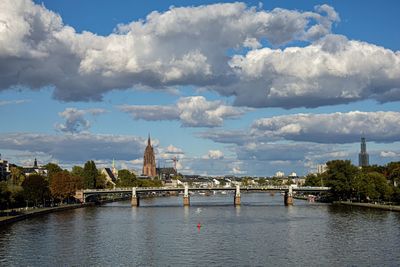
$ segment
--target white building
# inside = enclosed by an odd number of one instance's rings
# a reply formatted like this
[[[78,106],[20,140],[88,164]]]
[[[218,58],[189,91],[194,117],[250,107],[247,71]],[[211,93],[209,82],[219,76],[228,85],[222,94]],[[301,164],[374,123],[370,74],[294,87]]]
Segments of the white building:
[[[107,183],[109,183],[114,187],[115,187],[116,177],[114,175],[113,171],[109,168],[103,168],[101,171],[102,175],[103,173],[106,179]]]
[[[1,160],[0,158],[0,181],[3,180],[5,180],[10,173],[10,170],[8,161],[4,160]]]
[[[284,172],[280,171],[278,171],[275,173],[275,177],[282,178],[285,176]]]
[[[317,174],[321,174],[327,171],[327,165],[325,164],[318,164],[317,167]]]

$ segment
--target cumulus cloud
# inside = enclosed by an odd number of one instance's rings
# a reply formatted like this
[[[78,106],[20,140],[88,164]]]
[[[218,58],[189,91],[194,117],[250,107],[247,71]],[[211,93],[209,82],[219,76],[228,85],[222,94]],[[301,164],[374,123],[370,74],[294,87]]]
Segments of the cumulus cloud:
[[[380,154],[380,156],[386,158],[390,158],[399,157],[400,155],[400,153],[392,151],[381,151]]]
[[[259,49],[262,39],[275,46],[285,44],[298,40],[313,42],[330,33],[332,24],[341,20],[333,8],[327,5],[317,6],[314,11],[303,12],[278,8],[270,11],[249,7],[242,3],[232,3],[216,4],[193,7],[172,7],[166,12],[152,12],[145,19],[118,26],[113,34],[101,36],[88,32],[77,33],[72,27],[63,24],[62,18],[57,14],[29,0],[5,0],[0,3],[0,53],[1,59],[0,90],[25,86],[35,90],[47,86],[53,86],[55,98],[67,101],[81,101],[100,100],[104,93],[114,89],[130,88],[134,86],[147,86],[153,88],[168,88],[172,86],[193,85],[213,89],[224,95],[238,96],[237,104],[252,106],[275,105],[270,100],[266,100],[265,88],[272,91],[266,95],[271,95],[288,90],[287,95],[292,96],[291,90],[285,88],[293,84],[285,79],[275,82],[274,76],[287,77],[284,70],[277,69],[277,75],[266,71],[266,66],[271,65],[271,69],[277,68],[272,62],[268,63],[268,59],[260,59],[267,64],[258,63],[260,69],[256,72],[270,77],[259,78],[248,75],[247,61],[254,56],[263,58],[267,50]],[[383,62],[381,74],[369,80],[376,86],[368,86],[376,94],[382,93],[399,98],[398,87],[392,87],[397,82],[392,78],[392,71]],[[365,58],[374,57],[372,68],[378,68],[381,62],[393,60],[392,68],[396,70],[398,54],[394,56],[393,52],[376,47],[365,44],[360,47],[359,54],[365,53]],[[313,63],[311,58],[322,57],[331,52],[316,52],[313,56],[301,55],[297,58],[309,66]],[[254,49],[243,57],[236,55],[231,59],[226,55],[228,51],[240,51],[244,46]],[[270,50],[280,57],[292,57],[286,53],[290,51]],[[316,44],[303,51],[322,49],[323,44]],[[345,57],[352,53],[337,53]],[[253,99],[245,98],[244,95],[251,95]],[[306,80],[311,84],[313,76]],[[362,68],[360,72],[371,72]],[[334,75],[329,75],[334,79],[339,78]],[[260,94],[260,85],[264,94]],[[309,52],[298,52],[304,54]]]
[[[204,159],[223,159],[224,157],[224,155],[222,151],[218,150],[209,150],[207,155],[203,156]]]
[[[284,50],[265,48],[250,51],[244,55],[236,55],[228,62],[240,80],[234,86],[216,89],[225,94],[236,96],[235,104],[257,107],[282,107],[286,108],[303,107],[314,107],[352,102],[367,99],[374,99],[381,102],[395,101],[400,100],[400,53],[364,42],[348,40],[343,36],[329,35],[305,47],[289,47]],[[243,88],[252,88],[251,92]]]
[[[246,108],[242,108],[225,105],[220,101],[208,101],[202,96],[194,96],[192,97],[184,97],[179,99],[176,105],[166,106],[156,106],[136,105],[137,106],[124,105],[119,108],[124,112],[129,113],[135,119],[140,119],[152,121],[161,120],[179,120],[184,127],[213,127],[222,126],[224,119],[228,118],[233,119],[238,118],[250,109]]]
[[[359,142],[362,135],[366,137],[368,141],[383,142],[389,142],[400,141],[400,112],[381,111],[375,112],[368,112],[352,111],[354,112],[342,113],[340,112],[328,114],[297,114],[278,116],[256,120],[251,127],[251,133],[260,140],[266,140],[283,139],[297,141],[306,141],[318,143],[348,143]]]
[[[95,116],[108,112],[104,109],[97,108],[89,109],[66,108],[64,111],[59,113],[59,117],[60,116],[65,119],[65,123],[56,124],[55,127],[59,131],[67,133],[78,133],[82,131],[86,130],[90,128],[90,124],[89,120],[85,119],[84,116],[88,114]]]

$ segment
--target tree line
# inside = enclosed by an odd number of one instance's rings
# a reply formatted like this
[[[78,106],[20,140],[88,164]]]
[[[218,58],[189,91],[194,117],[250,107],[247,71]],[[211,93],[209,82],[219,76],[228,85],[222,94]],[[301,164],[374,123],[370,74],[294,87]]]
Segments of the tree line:
[[[120,187],[154,187],[163,186],[160,180],[138,179],[135,174],[125,169],[118,171],[118,178],[115,183],[107,180],[105,175],[101,171],[97,169],[95,162],[91,160],[86,162],[83,166],[74,166],[70,172],[53,163],[49,163],[43,167],[48,171],[46,176],[38,174],[25,175],[22,167],[12,167],[10,175],[7,180],[0,182],[0,209],[6,209],[29,206],[47,206],[62,202],[75,202],[74,194],[77,190],[86,189],[98,189],[111,188],[115,186]]]
[[[331,194],[332,200],[351,200],[361,202],[393,202],[400,203],[400,162],[392,162],[384,166],[374,165],[360,168],[355,166],[348,160],[334,160],[326,163],[327,165],[327,171],[320,174],[310,174],[306,176],[305,186],[326,186],[331,187]]]

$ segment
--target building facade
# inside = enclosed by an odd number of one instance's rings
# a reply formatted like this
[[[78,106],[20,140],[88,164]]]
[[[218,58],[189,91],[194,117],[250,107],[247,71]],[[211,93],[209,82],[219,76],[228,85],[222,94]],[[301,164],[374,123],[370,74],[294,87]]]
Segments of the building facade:
[[[8,162],[9,161],[3,160],[0,159],[0,181],[2,180],[6,180],[7,178],[10,174],[10,166]]]
[[[361,139],[361,150],[359,154],[359,167],[364,167],[369,166],[369,156],[366,150],[366,140],[363,136]]]
[[[317,174],[321,174],[327,171],[327,169],[328,169],[326,164],[318,164],[317,167]]]
[[[156,170],[156,165],[154,151],[152,145],[151,147],[151,143],[150,136],[148,138],[148,143],[145,150],[144,155],[144,159],[142,173],[143,175],[151,177],[155,177],[157,175]]]

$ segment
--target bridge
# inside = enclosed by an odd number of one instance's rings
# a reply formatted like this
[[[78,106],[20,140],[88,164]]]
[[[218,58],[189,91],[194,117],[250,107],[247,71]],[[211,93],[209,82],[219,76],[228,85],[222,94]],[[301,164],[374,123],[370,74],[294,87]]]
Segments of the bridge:
[[[207,191],[211,192],[216,191],[234,191],[234,206],[240,205],[241,201],[241,191],[258,191],[280,192],[284,193],[284,203],[286,206],[293,205],[293,192],[312,193],[318,193],[330,191],[330,187],[308,187],[286,186],[268,186],[246,187],[241,187],[238,185],[234,187],[210,187],[204,188],[192,187],[186,186],[178,188],[162,187],[139,187],[125,188],[103,189],[90,189],[80,190],[76,192],[75,197],[82,202],[85,203],[88,197],[114,194],[123,195],[131,195],[131,205],[134,207],[138,207],[140,203],[140,194],[156,192],[183,192],[183,206],[190,206],[190,198],[189,191]]]

